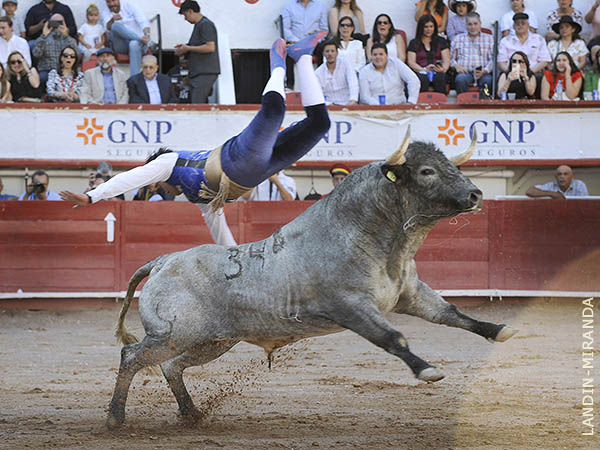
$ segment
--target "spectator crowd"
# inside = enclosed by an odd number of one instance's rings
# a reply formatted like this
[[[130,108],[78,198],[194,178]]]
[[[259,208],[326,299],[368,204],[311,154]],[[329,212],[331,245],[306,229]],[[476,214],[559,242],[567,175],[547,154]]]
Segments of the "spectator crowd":
[[[483,28],[475,0],[424,0],[415,2],[416,33],[412,39],[394,26],[391,16],[384,12],[377,15],[372,25],[367,24],[357,0],[337,0],[329,12],[320,0],[288,0],[281,12],[283,38],[290,44],[316,31],[327,31],[329,35],[317,50],[318,76],[329,104],[351,105],[359,103],[368,105],[416,103],[420,92],[432,91],[446,94],[453,88],[457,94],[478,90],[481,98],[491,99],[493,68],[498,67],[497,97],[503,99],[588,100],[597,98],[600,70],[598,55],[600,48],[600,0],[590,0],[586,12],[574,8],[571,0],[559,0],[542,21],[525,5],[529,0],[508,0],[506,13],[484,19],[490,22],[498,21],[500,37],[497,58],[494,62],[493,39],[490,30]],[[220,71],[216,27],[201,11],[197,1],[185,0],[178,13],[194,27],[188,42],[176,45],[175,53],[179,58],[178,64],[165,75],[161,74],[154,54],[157,48],[150,35],[150,23],[134,0],[98,0],[100,5],[90,4],[78,24],[69,6],[56,0],[42,0],[26,11],[24,21],[18,11],[18,0],[2,0],[3,14],[0,19],[0,102],[74,102],[103,104],[124,103],[206,103]],[[118,68],[116,62],[119,53],[129,56],[129,75]],[[587,42],[580,35],[584,22],[591,24],[592,33]],[[291,89],[294,84],[293,64],[288,65],[286,86]]]

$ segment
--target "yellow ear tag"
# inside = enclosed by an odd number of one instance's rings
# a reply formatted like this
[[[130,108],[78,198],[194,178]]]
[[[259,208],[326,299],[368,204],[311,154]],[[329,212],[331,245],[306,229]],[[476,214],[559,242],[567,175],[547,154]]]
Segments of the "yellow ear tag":
[[[387,170],[386,176],[390,181],[395,182],[396,182],[397,178],[394,172],[390,170],[388,172]]]

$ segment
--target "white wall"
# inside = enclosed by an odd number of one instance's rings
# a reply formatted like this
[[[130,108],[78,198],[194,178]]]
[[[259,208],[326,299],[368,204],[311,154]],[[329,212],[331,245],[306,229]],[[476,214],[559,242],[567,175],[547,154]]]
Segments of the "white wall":
[[[231,49],[259,49],[269,48],[274,39],[279,36],[279,30],[275,22],[287,0],[259,0],[252,5],[244,0],[198,0],[204,14],[214,21],[218,28],[229,34]],[[183,17],[177,14],[178,8],[169,0],[130,0],[138,4],[146,13],[149,18],[160,12],[163,28],[164,48],[172,49],[175,44],[187,41],[193,26],[184,21]],[[380,13],[386,13],[390,15],[396,27],[405,30],[409,39],[414,36],[415,24],[414,18],[415,0],[357,0],[364,12],[366,31],[370,33],[374,19]],[[479,0],[478,9],[484,26],[489,27],[492,22],[510,9],[508,0]],[[533,9],[544,28],[546,14],[557,5],[556,0],[525,0],[527,8]],[[82,25],[85,20],[85,11],[91,0],[63,0],[73,11],[77,24]],[[40,0],[20,0],[18,7],[17,14],[24,18],[28,9]],[[586,14],[593,0],[573,0],[574,7]],[[321,0],[328,9],[334,4],[334,0]],[[94,0],[99,7],[105,5],[105,0]]]

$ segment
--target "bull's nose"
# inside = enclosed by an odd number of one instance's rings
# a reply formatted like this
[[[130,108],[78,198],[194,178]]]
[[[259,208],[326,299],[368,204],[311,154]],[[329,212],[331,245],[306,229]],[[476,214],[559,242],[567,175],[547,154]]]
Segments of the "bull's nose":
[[[470,193],[468,199],[469,203],[472,208],[476,208],[481,209],[483,206],[483,199],[482,192],[479,190],[475,190]]]

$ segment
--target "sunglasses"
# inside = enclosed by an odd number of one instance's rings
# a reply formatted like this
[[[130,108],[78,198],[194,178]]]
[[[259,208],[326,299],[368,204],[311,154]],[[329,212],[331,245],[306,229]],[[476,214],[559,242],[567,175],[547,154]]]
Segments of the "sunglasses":
[[[67,53],[68,54],[63,54],[62,57],[66,58],[75,59],[76,57],[76,55],[75,54]]]
[[[377,25],[388,25],[391,23],[388,21],[377,21]]]
[[[22,64],[22,61],[20,60],[12,60],[10,61],[9,62],[10,65]]]
[[[341,22],[340,27],[352,27],[355,26],[351,23],[342,23]]]

